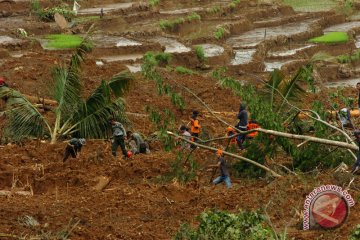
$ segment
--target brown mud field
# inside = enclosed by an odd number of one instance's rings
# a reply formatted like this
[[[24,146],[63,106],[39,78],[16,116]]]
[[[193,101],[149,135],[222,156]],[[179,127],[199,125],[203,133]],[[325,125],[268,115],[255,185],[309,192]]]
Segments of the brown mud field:
[[[360,24],[343,29],[349,33],[351,39],[348,43],[339,45],[312,45],[306,40],[321,35],[325,28],[348,22],[346,18],[335,11],[310,13],[300,13],[287,6],[243,0],[235,9],[225,7],[232,1],[221,0],[217,1],[162,1],[154,8],[143,2],[127,1],[81,1],[84,16],[93,15],[99,16],[99,12],[90,15],[84,10],[96,6],[100,8],[109,5],[124,6],[107,11],[102,19],[85,21],[62,31],[54,22],[41,22],[31,11],[31,1],[0,1],[0,76],[5,76],[10,87],[35,98],[53,99],[49,89],[52,68],[57,65],[67,63],[74,50],[46,50],[39,44],[46,34],[64,33],[84,35],[94,22],[94,50],[88,54],[82,68],[81,76],[85,96],[93,91],[103,79],[107,79],[124,70],[136,68],[135,79],[125,96],[126,108],[130,124],[125,127],[140,132],[149,138],[157,130],[148,117],[145,106],[151,106],[157,109],[171,109],[175,113],[176,125],[186,124],[193,109],[199,109],[204,112],[203,126],[211,136],[223,136],[226,128],[203,109],[197,100],[185,91],[179,89],[187,105],[183,111],[175,109],[168,96],[158,95],[155,82],[146,79],[138,72],[142,56],[148,51],[163,51],[172,53],[171,67],[160,69],[166,82],[176,81],[192,90],[226,121],[235,124],[240,99],[229,90],[221,88],[216,80],[211,77],[211,71],[225,65],[229,73],[241,81],[262,85],[255,77],[268,80],[270,70],[275,67],[290,75],[315,54],[324,51],[333,56],[351,53],[356,50],[356,36],[360,31]],[[352,208],[347,222],[335,230],[301,231],[303,205],[306,196],[315,188],[324,184],[345,185],[329,170],[322,172],[300,173],[296,176],[290,174],[278,179],[268,177],[253,179],[231,177],[234,187],[228,191],[224,185],[214,186],[210,183],[211,173],[205,171],[205,166],[216,160],[209,151],[196,150],[193,157],[199,166],[195,179],[183,185],[175,179],[168,181],[163,178],[171,169],[171,164],[177,156],[175,152],[166,152],[158,140],[150,141],[151,154],[137,155],[128,160],[112,157],[111,144],[108,140],[89,140],[78,159],[71,159],[64,164],[62,158],[66,143],[60,141],[52,145],[48,141],[32,139],[21,144],[7,143],[0,145],[0,191],[12,190],[12,195],[0,196],[0,239],[25,238],[59,232],[69,227],[75,220],[76,224],[69,239],[172,239],[183,222],[197,226],[196,216],[207,209],[218,209],[233,212],[240,210],[253,210],[265,207],[275,229],[282,233],[286,228],[289,239],[346,239],[354,227],[359,223],[360,209],[357,204]],[[326,92],[331,91],[325,87],[330,83],[353,81],[360,77],[359,60],[347,64],[331,62],[317,64],[315,83]],[[195,11],[202,19],[182,24],[170,31],[161,29],[158,22],[162,19],[173,19],[186,16]],[[200,62],[193,47],[202,44],[211,45],[205,64]],[[19,219],[30,215],[39,222],[38,226],[31,228],[21,225]],[[182,76],[173,71],[177,65],[192,69],[198,74]],[[356,178],[349,192],[356,201],[359,196],[358,186],[360,181]],[[101,192],[93,189],[104,176],[111,181]],[[322,97],[304,93],[304,107],[312,100],[321,100],[328,104]],[[224,38],[216,40],[214,33],[220,26],[225,29]],[[29,38],[20,38],[16,31],[22,27],[28,34]],[[32,191],[33,195],[27,196],[16,194],[17,189]],[[355,88],[347,88],[346,95],[356,96]],[[225,6],[223,12],[209,11],[216,6]],[[45,115],[51,119],[54,115],[47,111]],[[46,1],[43,6],[57,5]],[[1,118],[0,126],[4,125],[5,119]],[[274,159],[280,163],[284,159]]]

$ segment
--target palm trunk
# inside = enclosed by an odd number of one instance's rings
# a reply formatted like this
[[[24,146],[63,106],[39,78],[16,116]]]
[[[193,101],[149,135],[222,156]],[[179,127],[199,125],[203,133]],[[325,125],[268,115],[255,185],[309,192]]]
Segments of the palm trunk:
[[[59,109],[57,109],[56,112],[56,118],[55,125],[53,131],[51,135],[51,144],[55,144],[57,140],[58,136],[58,132],[60,128],[61,117],[61,113]]]

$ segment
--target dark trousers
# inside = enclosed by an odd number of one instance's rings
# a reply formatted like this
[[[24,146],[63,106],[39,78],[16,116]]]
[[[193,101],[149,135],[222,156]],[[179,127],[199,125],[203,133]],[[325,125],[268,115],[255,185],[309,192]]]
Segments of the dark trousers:
[[[241,134],[237,136],[237,143],[240,149],[244,149],[243,143],[244,143],[247,137],[247,135],[245,134]],[[241,126],[237,126],[235,127],[241,131],[247,131],[247,127]]]
[[[191,134],[193,137],[193,142],[197,142],[196,143],[199,141],[198,136],[199,138],[199,133],[191,133]],[[191,145],[192,150],[193,149],[197,147],[196,145],[192,144]]]
[[[356,170],[357,172],[357,169],[360,165],[360,150],[358,153],[357,159],[354,165],[353,164],[352,172],[353,174]]]
[[[119,145],[120,146],[123,154],[126,158],[127,156],[127,152],[125,146],[124,136],[114,136],[112,146],[112,152],[113,156],[116,156],[116,152]]]
[[[64,162],[65,162],[71,154],[72,158],[76,158],[76,152],[74,148],[74,147],[67,145],[67,146],[65,150],[63,161]]]

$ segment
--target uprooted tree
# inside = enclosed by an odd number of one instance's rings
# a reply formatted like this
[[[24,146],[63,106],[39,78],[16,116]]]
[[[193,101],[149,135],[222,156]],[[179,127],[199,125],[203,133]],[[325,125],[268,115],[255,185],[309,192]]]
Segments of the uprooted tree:
[[[310,109],[302,109],[296,106],[299,99],[305,92],[304,85],[308,86],[315,93],[313,71],[315,61],[322,60],[316,55],[310,62],[301,67],[293,77],[285,77],[277,70],[272,73],[269,81],[263,80],[254,75],[251,76],[262,82],[265,87],[259,89],[250,84],[246,84],[226,75],[226,69],[222,68],[214,71],[213,76],[221,87],[230,89],[240,98],[242,102],[246,102],[251,113],[251,118],[255,119],[261,124],[261,128],[252,130],[260,132],[258,136],[252,140],[243,156],[236,155],[225,151],[227,155],[241,160],[235,167],[242,172],[264,170],[269,172],[274,176],[280,176],[264,165],[267,159],[272,159],[280,152],[291,158],[293,167],[302,170],[309,170],[319,167],[330,167],[335,166],[341,162],[346,162],[350,163],[354,156],[353,149],[357,152],[358,148],[349,135],[343,130],[327,122],[330,112],[325,110],[321,102],[315,101],[311,104]],[[212,111],[209,106],[190,89],[175,80],[161,78],[157,62],[152,58],[144,58],[143,71],[145,77],[155,80],[160,79],[157,83],[168,86],[173,92],[178,91],[191,95],[192,99],[197,99],[202,106],[225,126],[231,126],[235,125],[225,121]],[[293,124],[304,121],[299,117],[299,113],[306,118],[307,122],[303,124],[311,125],[314,131],[308,135],[304,135],[305,131],[300,134],[291,130]],[[222,137],[213,139],[202,139],[195,145],[212,151],[215,149],[204,144],[223,139]],[[169,135],[179,138],[182,138],[171,131],[167,131]],[[246,132],[237,131],[243,134],[250,133]]]
[[[123,122],[126,120],[125,111],[125,104],[122,96],[128,87],[133,77],[127,72],[122,72],[116,75],[109,81],[102,81],[98,87],[85,99],[81,99],[82,93],[82,83],[80,79],[80,66],[84,59],[84,55],[91,50],[91,43],[84,41],[72,56],[70,62],[67,66],[58,66],[53,69],[53,96],[58,104],[52,110],[55,116],[55,122],[50,121],[40,112],[39,108],[44,106],[31,103],[27,98],[18,91],[7,87],[0,88],[0,99],[5,100],[5,108],[0,115],[5,115],[6,119],[6,125],[4,131],[4,135],[16,141],[20,140],[27,137],[33,137],[42,138],[46,136],[50,137],[51,143],[55,143],[60,137],[73,136],[79,136],[87,138],[103,138],[108,136],[108,119],[111,117]]]

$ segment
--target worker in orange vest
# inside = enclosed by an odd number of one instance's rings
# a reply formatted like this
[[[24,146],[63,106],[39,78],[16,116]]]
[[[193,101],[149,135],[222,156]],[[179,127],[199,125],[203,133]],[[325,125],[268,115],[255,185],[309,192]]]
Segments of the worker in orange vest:
[[[229,137],[230,137],[236,134],[236,133],[235,129],[229,126],[227,129],[227,131],[226,136]],[[237,144],[236,136],[235,136],[231,138],[229,138],[229,145],[232,145]]]
[[[250,120],[247,126],[247,130],[255,129],[256,128],[260,128],[260,126],[257,122],[256,120]],[[247,133],[247,138],[252,139],[257,136],[258,132],[259,131],[255,131],[253,132],[252,132],[248,134]]]
[[[191,135],[193,136],[192,141],[197,142],[198,142],[199,135],[201,131],[201,127],[202,128],[199,122],[199,112],[195,110],[190,118],[191,128]],[[191,146],[194,148],[197,146],[193,145]]]

